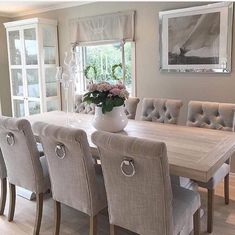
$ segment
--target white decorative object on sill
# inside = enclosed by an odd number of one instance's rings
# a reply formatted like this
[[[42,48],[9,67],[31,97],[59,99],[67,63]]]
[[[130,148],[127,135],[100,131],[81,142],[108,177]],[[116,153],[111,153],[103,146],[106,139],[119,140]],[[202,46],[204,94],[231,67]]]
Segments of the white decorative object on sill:
[[[118,132],[123,130],[126,126],[128,122],[128,120],[127,116],[124,111],[124,106],[120,106],[118,107],[114,107],[112,111],[110,112],[106,112],[104,115],[102,112],[102,108],[100,107],[96,107],[95,110],[95,116],[93,120],[92,124],[97,130],[101,130],[109,132]]]

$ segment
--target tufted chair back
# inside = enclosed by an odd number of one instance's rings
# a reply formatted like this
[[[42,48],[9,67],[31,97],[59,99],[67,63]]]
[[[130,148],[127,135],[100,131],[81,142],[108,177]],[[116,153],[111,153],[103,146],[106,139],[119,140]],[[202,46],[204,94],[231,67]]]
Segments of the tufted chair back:
[[[126,114],[128,119],[135,119],[136,114],[137,106],[140,100],[139,98],[135,97],[129,97],[125,102],[125,110],[124,110]]]
[[[30,123],[26,120],[6,117],[0,117],[0,145],[6,166],[7,170],[7,174],[9,183],[25,188],[31,191],[36,193],[40,193],[44,192],[45,188],[45,184],[44,180],[43,171],[40,161],[40,155],[35,142],[34,136],[32,132]]]
[[[143,100],[142,107],[142,111],[141,120],[146,121],[151,121],[156,122],[173,124],[177,124],[180,111],[181,108],[183,104],[181,100],[168,99],[158,98],[144,98]]]
[[[75,98],[75,112],[78,113],[91,114],[95,114],[95,104],[88,104],[85,102],[83,102],[83,95],[76,95]]]
[[[85,213],[91,216],[96,214],[105,207],[107,206],[106,197],[101,197],[99,185],[99,179],[96,178],[95,167],[88,142],[86,133],[82,130],[52,125],[40,122],[33,124],[33,128],[41,140],[46,158],[47,158],[51,181],[52,189],[53,199]]]
[[[81,95],[76,95],[75,98],[75,112],[79,113],[90,114],[95,114],[95,104],[88,104],[85,102],[83,102],[83,96]],[[129,120],[130,119],[135,119],[136,114],[137,106],[140,100],[136,97],[129,97],[125,102],[125,110],[124,110]]]
[[[194,127],[198,127],[228,131],[232,131],[233,129],[233,123],[235,107],[235,104],[225,103],[208,102],[194,101],[190,101],[188,105],[188,110],[187,125],[190,126]]]
[[[3,158],[1,148],[0,150],[0,179],[3,179],[7,177],[7,173],[5,163]]]
[[[96,132],[92,134],[92,142],[97,145],[100,155],[104,178],[109,210],[110,223],[130,230],[139,234],[146,234],[150,235],[157,234],[173,234],[172,196],[172,193],[169,174],[169,170],[166,146],[164,143],[150,140],[142,139],[104,132]]]

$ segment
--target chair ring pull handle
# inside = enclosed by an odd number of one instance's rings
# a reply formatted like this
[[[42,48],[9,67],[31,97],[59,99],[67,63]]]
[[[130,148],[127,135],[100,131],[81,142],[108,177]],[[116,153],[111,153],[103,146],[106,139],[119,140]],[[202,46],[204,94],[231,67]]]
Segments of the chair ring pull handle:
[[[133,177],[135,174],[136,173],[134,165],[134,160],[129,158],[124,158],[122,162],[121,161],[121,166],[120,166],[122,174],[127,177]],[[124,166],[130,166],[132,168],[132,172],[130,173],[126,173],[124,169]]]
[[[66,152],[64,144],[60,143],[58,143],[55,148],[55,152],[58,158],[60,159],[64,159],[66,155]]]
[[[10,132],[6,135],[6,139],[9,146],[13,146],[15,143],[15,141],[14,134]]]

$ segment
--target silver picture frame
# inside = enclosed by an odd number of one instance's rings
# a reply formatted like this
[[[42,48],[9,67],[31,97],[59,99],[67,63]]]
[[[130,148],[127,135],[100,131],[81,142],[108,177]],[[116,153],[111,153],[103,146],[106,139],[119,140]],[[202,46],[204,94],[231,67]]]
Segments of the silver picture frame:
[[[233,2],[222,2],[222,3],[218,3],[194,7],[159,12],[159,20],[160,54],[160,71],[165,72],[178,72],[201,73],[231,73],[231,58],[232,36],[233,10]]]

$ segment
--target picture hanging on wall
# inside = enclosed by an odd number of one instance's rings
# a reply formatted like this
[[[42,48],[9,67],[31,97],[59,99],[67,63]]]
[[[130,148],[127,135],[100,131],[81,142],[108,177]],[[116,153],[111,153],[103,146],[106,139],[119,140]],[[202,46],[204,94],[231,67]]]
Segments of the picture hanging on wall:
[[[224,2],[222,3],[218,3],[194,7],[167,11],[163,11],[159,13],[160,25],[160,70],[168,72],[200,72],[231,73],[231,53],[232,33],[233,11],[233,2]]]

